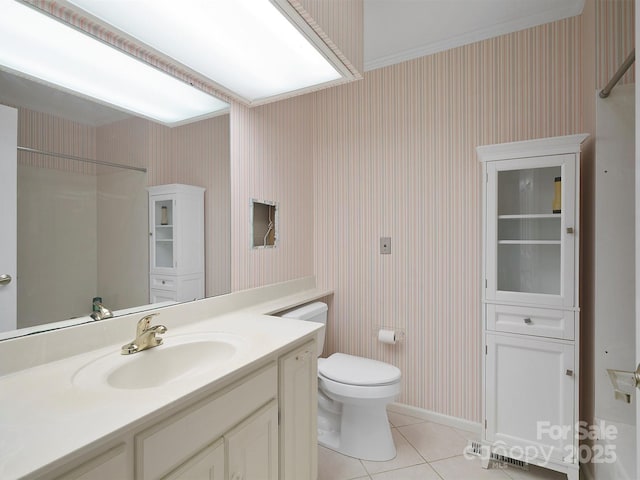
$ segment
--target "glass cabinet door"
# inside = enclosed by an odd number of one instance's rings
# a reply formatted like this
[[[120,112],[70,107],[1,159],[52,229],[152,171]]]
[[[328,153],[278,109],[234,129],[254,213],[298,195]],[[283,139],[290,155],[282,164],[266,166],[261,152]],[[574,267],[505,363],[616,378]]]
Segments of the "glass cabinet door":
[[[487,163],[487,299],[491,299],[568,306],[573,304],[573,279],[574,255],[573,220],[575,216],[575,157],[571,155],[552,156]]]
[[[150,232],[151,238],[151,269],[173,269],[175,265],[175,255],[174,216],[174,199],[170,196],[159,195],[151,197],[150,211],[152,231]]]

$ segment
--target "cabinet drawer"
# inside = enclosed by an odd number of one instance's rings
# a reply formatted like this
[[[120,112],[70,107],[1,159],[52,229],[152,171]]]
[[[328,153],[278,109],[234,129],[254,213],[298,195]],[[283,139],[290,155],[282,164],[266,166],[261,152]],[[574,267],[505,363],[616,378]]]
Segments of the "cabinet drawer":
[[[150,277],[150,288],[153,289],[174,290],[177,288],[177,284],[176,277],[164,276],[160,276],[154,275]]]
[[[574,330],[575,316],[573,311],[568,311],[551,309],[523,307],[507,305],[487,304],[487,326],[487,330],[531,335],[569,340],[574,340]]]
[[[178,296],[177,292],[169,290],[162,290],[150,289],[150,303],[155,304],[153,303],[158,303],[170,301],[178,301]]]
[[[276,398],[278,381],[277,367],[273,364],[253,375],[240,381],[231,388],[226,389],[216,396],[205,400],[172,416],[165,421],[152,427],[136,436],[135,442],[136,456],[136,479],[144,480],[159,479],[203,449],[269,401]]]

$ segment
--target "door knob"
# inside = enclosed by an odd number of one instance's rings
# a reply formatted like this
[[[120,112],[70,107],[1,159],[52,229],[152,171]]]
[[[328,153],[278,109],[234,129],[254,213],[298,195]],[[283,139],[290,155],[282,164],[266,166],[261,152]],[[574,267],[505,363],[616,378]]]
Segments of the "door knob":
[[[8,274],[1,274],[0,277],[0,286],[8,285],[12,280],[12,277]]]

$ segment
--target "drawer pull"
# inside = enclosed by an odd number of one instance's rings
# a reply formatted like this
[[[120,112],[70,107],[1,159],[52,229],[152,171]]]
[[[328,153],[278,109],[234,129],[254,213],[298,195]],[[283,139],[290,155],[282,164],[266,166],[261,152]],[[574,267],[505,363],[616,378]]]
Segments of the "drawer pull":
[[[573,376],[574,373],[573,370],[569,369],[566,370],[566,375],[569,376]]]
[[[528,325],[532,324],[532,322],[531,318],[527,318],[529,317],[525,318],[524,319],[524,323]]]

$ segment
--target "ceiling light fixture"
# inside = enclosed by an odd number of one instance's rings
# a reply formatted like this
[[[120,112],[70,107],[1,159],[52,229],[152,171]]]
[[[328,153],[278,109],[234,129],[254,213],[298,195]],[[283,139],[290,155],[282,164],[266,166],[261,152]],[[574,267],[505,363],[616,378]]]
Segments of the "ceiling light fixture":
[[[162,53],[226,89],[248,104],[264,103],[266,99],[342,79],[350,74],[337,58],[327,61],[333,55],[325,46],[323,53],[308,38],[311,34],[304,35],[291,21],[296,15],[286,1],[274,0],[186,0],[178,2],[174,0],[135,0],[116,2],[88,0],[67,0],[72,4],[130,36]]]
[[[30,7],[12,0],[0,0],[0,44],[5,46],[0,49],[0,68],[15,73],[36,79],[49,85],[79,94],[128,112],[154,120],[169,126],[173,126],[214,115],[228,110],[228,104],[110,46]],[[108,5],[118,2],[102,2]]]

